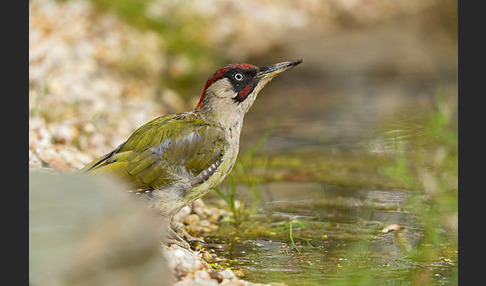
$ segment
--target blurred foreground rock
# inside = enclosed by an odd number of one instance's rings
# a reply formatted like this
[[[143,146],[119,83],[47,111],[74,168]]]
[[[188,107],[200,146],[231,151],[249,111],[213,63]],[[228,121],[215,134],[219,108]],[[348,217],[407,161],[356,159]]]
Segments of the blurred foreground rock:
[[[123,185],[111,180],[70,175],[49,174],[31,171],[29,175],[29,279],[31,285],[172,285],[171,275],[161,253],[160,242],[162,235],[161,223],[147,211],[145,207],[125,194]]]

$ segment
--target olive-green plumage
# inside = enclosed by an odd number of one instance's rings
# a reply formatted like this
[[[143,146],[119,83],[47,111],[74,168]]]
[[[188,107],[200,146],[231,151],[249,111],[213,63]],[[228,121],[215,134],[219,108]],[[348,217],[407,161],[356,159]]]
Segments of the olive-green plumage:
[[[122,144],[112,152],[99,159],[94,161],[81,170],[83,172],[100,170],[108,170],[115,173],[129,182],[137,189],[157,189],[166,187],[176,182],[185,179],[181,176],[188,175],[194,177],[211,166],[223,157],[225,148],[228,143],[224,138],[224,129],[204,122],[193,113],[182,114],[159,117],[149,122],[138,129]]]
[[[302,60],[295,60],[261,68],[247,64],[235,64],[225,66],[209,77],[199,103],[193,111],[178,114],[159,117],[141,126],[123,143],[114,150],[95,160],[79,171],[83,173],[111,173],[127,181],[139,197],[147,201],[152,208],[161,215],[170,218],[182,208],[203,195],[220,183],[229,174],[235,163],[239,149],[239,140],[244,116],[252,105],[261,89],[276,75],[302,62]]]

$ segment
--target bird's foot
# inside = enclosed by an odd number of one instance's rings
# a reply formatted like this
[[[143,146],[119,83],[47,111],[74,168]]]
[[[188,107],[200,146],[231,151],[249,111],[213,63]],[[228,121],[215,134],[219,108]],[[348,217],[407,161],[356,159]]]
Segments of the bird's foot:
[[[169,235],[166,240],[167,245],[170,246],[171,244],[175,244],[186,249],[191,250],[192,250],[191,246],[197,247],[197,245],[201,244],[205,244],[204,240],[203,239],[191,236],[188,232],[174,222],[170,222],[170,226]]]

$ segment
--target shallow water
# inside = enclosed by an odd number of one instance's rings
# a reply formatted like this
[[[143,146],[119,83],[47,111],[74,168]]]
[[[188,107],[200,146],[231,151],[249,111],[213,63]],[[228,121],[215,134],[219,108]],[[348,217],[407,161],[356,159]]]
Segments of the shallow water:
[[[332,281],[340,270],[350,259],[346,254],[349,249],[355,247],[357,252],[363,252],[351,262],[359,269],[366,269],[372,264],[381,268],[383,277],[399,281],[406,278],[399,274],[407,273],[410,268],[416,267],[416,262],[406,257],[406,248],[417,244],[421,236],[414,214],[408,212],[402,209],[409,198],[418,194],[412,191],[344,188],[316,183],[301,183],[273,182],[265,185],[266,192],[272,193],[273,200],[264,204],[254,223],[270,227],[275,235],[268,237],[252,237],[252,234],[227,234],[224,230],[211,234],[207,240],[211,246],[212,251],[220,257],[228,258],[227,266],[244,269],[248,280],[258,282],[284,282],[290,285],[308,284],[314,282]],[[289,221],[294,221],[292,229],[294,238],[301,253],[297,252],[289,241]],[[399,224],[402,229],[399,235],[395,232],[383,233],[382,229],[391,224]],[[250,190],[240,186],[239,192],[249,194]]]

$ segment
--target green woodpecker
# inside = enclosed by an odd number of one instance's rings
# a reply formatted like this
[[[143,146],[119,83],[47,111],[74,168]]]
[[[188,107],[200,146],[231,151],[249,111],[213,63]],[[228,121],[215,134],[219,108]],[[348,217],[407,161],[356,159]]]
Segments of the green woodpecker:
[[[262,88],[278,74],[301,63],[301,59],[279,63],[262,68],[249,64],[232,64],[224,66],[209,77],[199,102],[193,111],[159,117],[138,128],[128,139],[114,150],[95,160],[79,171],[83,173],[109,172],[124,179],[131,184],[137,195],[148,202],[157,213],[169,219],[182,208],[204,195],[222,181],[231,171],[236,161],[239,149],[239,141],[244,116],[251,107]]]

